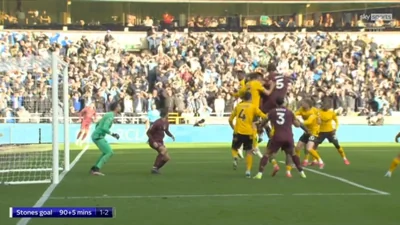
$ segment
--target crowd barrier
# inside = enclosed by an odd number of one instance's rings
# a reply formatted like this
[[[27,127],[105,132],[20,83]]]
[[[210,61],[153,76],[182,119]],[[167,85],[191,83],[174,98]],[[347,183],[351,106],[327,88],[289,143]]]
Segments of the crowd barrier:
[[[48,143],[52,143],[52,128],[51,124],[2,124],[0,127],[0,132],[2,135],[0,138],[0,144],[25,144]],[[191,125],[170,125],[170,131],[176,136],[176,142],[185,143],[223,143],[230,142],[232,137],[232,131],[230,127],[226,125],[207,125],[203,127],[194,127]],[[339,129],[337,133],[340,142],[351,142],[355,143],[376,142],[394,142],[394,136],[400,131],[398,125],[371,126],[362,125],[342,125]],[[111,131],[120,134],[120,139],[116,140],[111,137],[106,137],[110,143],[145,143],[147,139],[144,125],[114,124]],[[77,124],[70,124],[70,140],[73,144],[81,126]],[[58,132],[60,143],[64,141],[64,134],[63,125],[60,123]],[[294,129],[295,139],[298,139],[303,132],[299,129]],[[171,142],[170,138],[166,137],[165,142]]]

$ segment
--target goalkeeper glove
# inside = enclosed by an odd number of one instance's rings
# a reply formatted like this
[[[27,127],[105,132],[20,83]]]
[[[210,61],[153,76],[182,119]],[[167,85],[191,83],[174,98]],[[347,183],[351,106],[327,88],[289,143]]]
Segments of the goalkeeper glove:
[[[117,139],[118,141],[120,137],[119,134],[115,133],[112,133],[111,136]]]

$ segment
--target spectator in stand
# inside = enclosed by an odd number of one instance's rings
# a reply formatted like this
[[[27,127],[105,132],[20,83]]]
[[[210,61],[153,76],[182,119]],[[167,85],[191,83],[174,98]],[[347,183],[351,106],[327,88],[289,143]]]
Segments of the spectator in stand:
[[[148,111],[146,123],[146,130],[158,119],[160,118],[160,114],[159,109],[158,111],[155,105],[151,105],[151,110]]]
[[[147,15],[144,21],[143,20],[143,25],[148,27],[152,27],[154,23],[152,19],[148,16]]]
[[[170,15],[167,11],[163,16],[163,24],[166,29],[170,29],[173,26],[174,16]]]
[[[7,72],[0,76],[0,107],[4,116],[7,108],[13,109],[7,115],[8,120],[17,113],[17,109],[23,107],[33,116],[36,112],[41,116],[49,116],[51,111],[50,63],[41,62],[50,56],[50,49],[63,55],[65,60],[69,65],[69,87],[71,115],[74,115],[86,105],[94,102],[98,113],[109,112],[109,104],[115,101],[120,101],[126,114],[140,115],[149,111],[154,104],[158,110],[164,109],[184,115],[195,115],[204,117],[229,113],[240,100],[233,98],[230,94],[239,88],[238,71],[251,72],[272,63],[276,64],[280,73],[293,79],[287,99],[290,108],[294,110],[298,107],[296,103],[303,98],[312,98],[318,106],[324,98],[334,101],[334,108],[339,115],[368,115],[374,112],[383,115],[388,115],[399,109],[400,59],[400,52],[396,47],[388,48],[379,40],[360,34],[356,36],[319,32],[315,34],[301,33],[288,33],[282,36],[276,35],[257,35],[246,32],[239,34],[230,33],[223,35],[209,33],[195,34],[181,34],[167,30],[160,33],[153,32],[148,38],[150,51],[144,51],[140,53],[126,53],[119,44],[117,38],[108,33],[103,40],[92,40],[86,37],[70,40],[60,33],[48,38],[41,34],[18,33],[12,34],[4,32],[0,37],[4,44],[3,51],[9,53],[1,55],[8,60],[0,62],[0,66]],[[288,22],[283,18],[283,23],[286,27]],[[21,66],[29,64],[29,69]],[[382,107],[371,107],[378,104]],[[69,44],[64,45],[66,39]]]
[[[222,117],[224,116],[225,106],[225,100],[223,99],[221,94],[220,93],[214,101],[214,106],[217,118],[218,117]]]

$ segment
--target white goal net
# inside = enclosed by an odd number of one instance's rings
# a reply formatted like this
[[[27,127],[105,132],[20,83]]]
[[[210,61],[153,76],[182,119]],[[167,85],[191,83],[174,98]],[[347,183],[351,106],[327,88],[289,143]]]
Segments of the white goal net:
[[[68,89],[63,90],[68,84],[68,71],[67,64],[60,59],[56,53],[49,52],[40,56],[0,59],[0,73],[1,81],[0,104],[4,103],[1,110],[0,145],[0,184],[58,183],[60,174],[64,169],[69,170],[69,140],[65,141],[68,136],[68,116]],[[65,144],[59,152],[59,145],[63,141]],[[63,129],[66,135],[58,135]],[[60,140],[58,136],[63,136]]]

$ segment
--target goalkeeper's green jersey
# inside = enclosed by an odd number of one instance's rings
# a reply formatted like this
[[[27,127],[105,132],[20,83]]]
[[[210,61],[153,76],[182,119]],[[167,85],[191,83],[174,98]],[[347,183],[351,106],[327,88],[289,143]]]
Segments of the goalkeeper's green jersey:
[[[107,113],[100,119],[96,125],[95,129],[91,137],[92,137],[93,140],[101,139],[105,137],[107,134],[111,134],[110,129],[112,126],[114,118],[114,113],[112,112],[108,112],[110,113]]]

